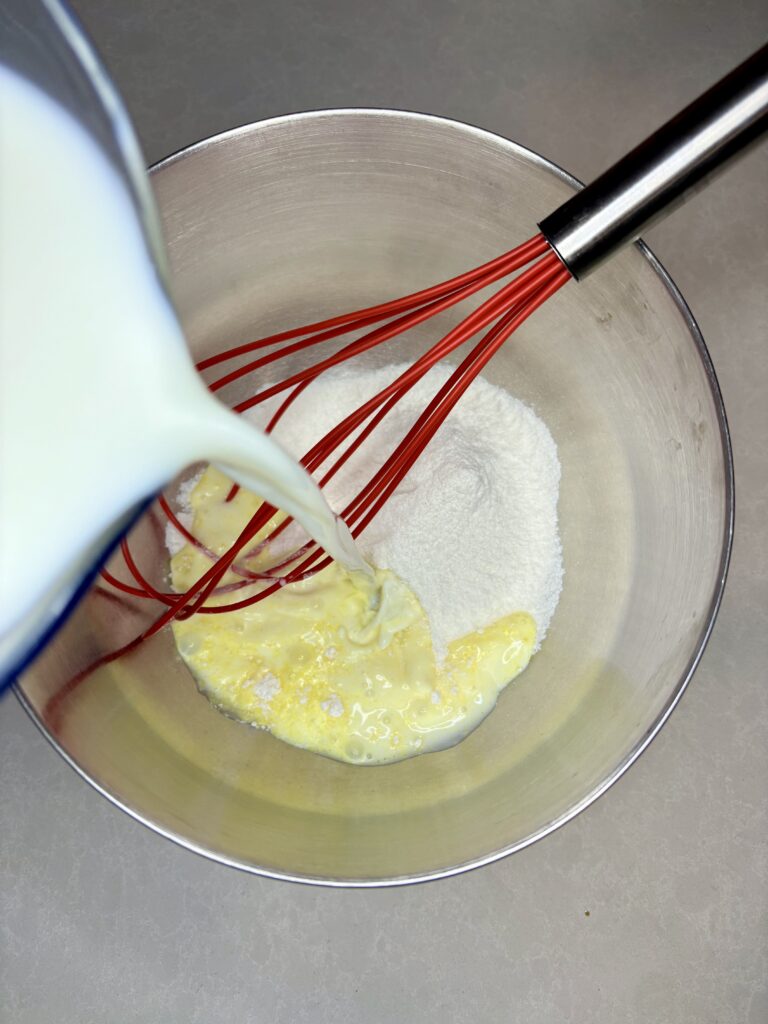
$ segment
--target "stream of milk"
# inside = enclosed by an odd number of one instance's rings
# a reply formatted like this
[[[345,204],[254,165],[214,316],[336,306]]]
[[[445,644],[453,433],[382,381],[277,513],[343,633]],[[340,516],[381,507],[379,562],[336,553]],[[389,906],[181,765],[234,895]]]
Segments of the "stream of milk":
[[[0,679],[19,651],[20,633],[30,634],[49,601],[64,603],[122,516],[194,461],[213,461],[235,480],[293,515],[330,554],[349,568],[365,568],[344,525],[337,521],[307,473],[268,437],[230,411],[209,393],[192,366],[177,318],[160,281],[125,183],[91,136],[67,111],[29,82],[0,65]]]

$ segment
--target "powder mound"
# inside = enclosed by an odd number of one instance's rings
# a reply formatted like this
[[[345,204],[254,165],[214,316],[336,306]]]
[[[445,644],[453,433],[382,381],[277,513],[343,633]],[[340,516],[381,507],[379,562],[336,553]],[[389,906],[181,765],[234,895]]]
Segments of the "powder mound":
[[[515,611],[529,612],[537,623],[537,648],[544,638],[561,592],[563,570],[557,516],[560,469],[556,446],[546,426],[529,407],[486,380],[477,377],[394,494],[358,541],[364,554],[378,567],[391,569],[415,591],[429,617],[437,656],[442,658],[449,642]],[[317,378],[286,413],[273,433],[294,456],[301,457],[319,438],[408,367],[405,363],[374,369],[340,366]],[[324,490],[331,506],[338,511],[360,490],[397,444],[451,372],[451,366],[437,365],[401,400]],[[277,400],[256,408],[249,416],[263,428],[277,404]]]
[[[185,528],[191,529],[194,517],[190,502],[192,493],[202,477],[203,470],[198,470],[194,475],[180,484],[176,496],[178,508],[176,515],[179,521]],[[165,531],[165,543],[167,549],[172,556],[178,553],[187,543],[186,539],[168,520]]]

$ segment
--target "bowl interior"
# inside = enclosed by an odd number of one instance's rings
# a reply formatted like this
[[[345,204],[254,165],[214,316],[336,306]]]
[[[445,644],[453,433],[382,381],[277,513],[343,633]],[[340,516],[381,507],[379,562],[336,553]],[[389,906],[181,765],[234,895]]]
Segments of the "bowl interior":
[[[92,589],[61,634],[19,682],[24,701],[67,757],[94,783],[133,814],[184,843],[226,861],[276,875],[363,884],[446,873],[520,847],[586,805],[620,773],[659,725],[683,689],[711,625],[723,579],[730,535],[731,493],[727,434],[714,378],[694,324],[654,260],[634,246],[585,282],[566,286],[497,354],[486,375],[534,407],[556,437],[563,471],[559,510],[566,572],[562,598],[541,651],[476,732],[450,750],[375,769],[347,766],[298,750],[222,716],[198,693],[167,632],[65,693],[64,684],[82,665],[134,635],[148,619],[148,609]],[[286,327],[415,290],[485,261],[535,233],[535,224],[574,188],[560,171],[512,143],[461,124],[415,115],[365,111],[341,111],[277,119],[211,139],[161,164],[152,174],[167,237],[175,298],[195,357]],[[379,362],[407,358],[456,319],[455,311],[370,357]],[[165,562],[159,521],[148,518],[136,530],[136,551],[162,578]]]

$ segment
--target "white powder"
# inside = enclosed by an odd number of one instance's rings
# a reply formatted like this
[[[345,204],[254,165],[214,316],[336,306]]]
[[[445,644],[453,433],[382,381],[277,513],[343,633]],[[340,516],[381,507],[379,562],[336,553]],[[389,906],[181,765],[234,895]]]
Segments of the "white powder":
[[[204,470],[200,470],[191,477],[180,484],[176,496],[178,509],[176,513],[177,518],[184,527],[191,530],[194,516],[191,506],[191,495],[201,478]],[[166,546],[172,557],[187,544],[186,540],[169,520],[166,524],[165,537]]]
[[[259,680],[251,679],[245,685],[252,690],[258,701],[263,711],[268,710],[272,699],[281,691],[281,685],[277,677],[270,673],[268,673]]]
[[[338,695],[332,694],[329,699],[322,701],[320,705],[321,709],[327,712],[328,715],[334,718],[340,717],[344,712],[344,707]]]
[[[537,647],[544,638],[560,595],[563,571],[557,521],[557,505],[560,471],[556,446],[545,424],[523,403],[483,379],[476,379],[360,540],[362,551],[377,566],[391,569],[411,586],[429,615],[437,655],[443,656],[448,642],[518,610],[530,613],[537,623]],[[403,371],[407,363],[372,370],[347,366],[337,367],[318,378],[287,411],[274,433],[296,457],[301,457],[324,434]],[[432,369],[396,406],[325,489],[331,506],[340,511],[378,468],[452,371],[442,364]],[[278,399],[252,410],[252,419],[263,426],[276,406]]]
[[[254,692],[259,699],[267,703],[280,692],[281,688],[279,680],[273,674],[269,673],[253,686]]]

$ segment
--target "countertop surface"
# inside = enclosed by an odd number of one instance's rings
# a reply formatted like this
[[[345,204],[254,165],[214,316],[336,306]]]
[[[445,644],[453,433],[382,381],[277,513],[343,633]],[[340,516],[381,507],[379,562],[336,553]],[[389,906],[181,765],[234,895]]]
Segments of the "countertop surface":
[[[736,464],[737,530],[728,588],[714,634],[688,693],[652,746],[609,793],[558,833],[507,860],[461,877],[401,890],[331,891],[265,880],[210,863],[142,828],[87,786],[46,743],[9,692],[0,702],[0,1019],[15,1024],[323,1022],[669,1022],[673,1024],[762,1024],[768,1019],[767,800],[768,760],[767,482],[768,408],[768,147],[764,146],[647,237],[695,311],[714,360],[730,420]],[[76,0],[75,5],[123,91],[150,162],[206,135],[270,115],[317,107],[371,105],[423,110],[475,123],[520,141],[587,180],[766,39],[768,12],[763,0],[545,0],[526,6],[515,0],[391,0],[387,3],[305,0]]]

